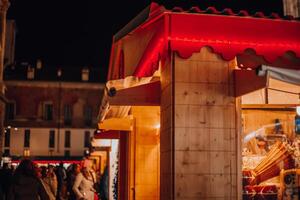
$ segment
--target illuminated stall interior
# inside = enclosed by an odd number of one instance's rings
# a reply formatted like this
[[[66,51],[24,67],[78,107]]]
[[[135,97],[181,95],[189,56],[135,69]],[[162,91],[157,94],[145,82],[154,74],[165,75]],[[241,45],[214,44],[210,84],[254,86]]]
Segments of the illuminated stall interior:
[[[290,64],[284,64],[281,62],[277,62],[276,67],[268,67],[271,71],[265,71],[260,77],[260,71],[263,66],[256,68],[256,71],[247,69],[236,71],[236,95],[242,94],[240,98],[241,104],[241,125],[242,129],[241,134],[242,160],[243,200],[252,199],[298,199],[300,195],[297,188],[300,186],[300,179],[297,178],[300,173],[299,166],[300,153],[299,149],[300,129],[300,71],[298,67],[300,59],[285,53],[285,59],[290,60]],[[255,59],[253,56],[250,62],[256,63],[257,59],[257,55]]]

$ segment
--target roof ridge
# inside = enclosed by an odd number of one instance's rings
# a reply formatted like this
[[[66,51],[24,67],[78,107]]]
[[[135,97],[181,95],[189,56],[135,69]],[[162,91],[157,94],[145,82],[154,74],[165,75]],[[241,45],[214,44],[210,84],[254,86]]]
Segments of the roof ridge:
[[[163,10],[167,11],[176,12],[198,13],[199,14],[211,14],[224,15],[235,16],[248,17],[259,18],[279,20],[291,20],[300,21],[300,18],[296,18],[290,15],[282,16],[281,16],[277,13],[273,12],[269,15],[267,15],[263,12],[262,11],[254,12],[256,13],[250,15],[248,11],[246,10],[239,10],[238,12],[234,12],[231,8],[226,8],[220,11],[216,7],[212,6],[207,7],[204,11],[198,6],[192,6],[188,9],[185,9],[179,6],[175,6],[171,9],[167,9],[164,5],[160,5],[155,3],[150,4],[155,4],[155,9],[153,10],[157,11],[158,7],[163,8]]]

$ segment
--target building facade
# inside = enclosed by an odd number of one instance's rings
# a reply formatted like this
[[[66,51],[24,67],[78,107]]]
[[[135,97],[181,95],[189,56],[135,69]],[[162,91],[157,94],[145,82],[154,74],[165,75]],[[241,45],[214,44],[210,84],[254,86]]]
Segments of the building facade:
[[[5,120],[5,129],[3,150],[5,154],[15,157],[28,156],[36,157],[63,156],[67,157],[84,156],[84,150],[89,150],[90,140],[96,127],[97,117],[97,111],[103,90],[103,84],[97,82],[98,71],[86,68],[80,69],[62,69],[42,67],[40,60],[34,67],[27,64],[7,67],[4,74],[6,87],[6,97],[8,101],[6,105]]]
[[[4,87],[3,79],[4,59],[5,42],[6,24],[6,16],[7,10],[9,6],[9,1],[7,0],[1,0],[0,3],[0,149],[2,149],[2,142],[4,130],[3,126],[4,114],[5,106]],[[2,156],[2,152],[0,150],[0,157]]]
[[[300,0],[283,0],[283,4],[284,12],[285,15],[290,15],[296,17],[300,17]]]

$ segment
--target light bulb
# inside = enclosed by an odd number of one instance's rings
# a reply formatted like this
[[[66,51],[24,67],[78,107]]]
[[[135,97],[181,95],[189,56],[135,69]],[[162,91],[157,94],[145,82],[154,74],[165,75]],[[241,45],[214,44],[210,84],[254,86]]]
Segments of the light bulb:
[[[160,124],[157,124],[153,127],[156,129],[160,129]]]

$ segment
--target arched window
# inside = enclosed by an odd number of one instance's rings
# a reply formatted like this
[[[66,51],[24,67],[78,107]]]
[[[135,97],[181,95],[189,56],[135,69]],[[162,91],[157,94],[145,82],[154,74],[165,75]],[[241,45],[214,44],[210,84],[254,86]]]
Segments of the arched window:
[[[7,103],[6,102],[5,111],[5,119],[8,120],[14,120],[16,113],[16,103],[15,101],[11,101]]]

